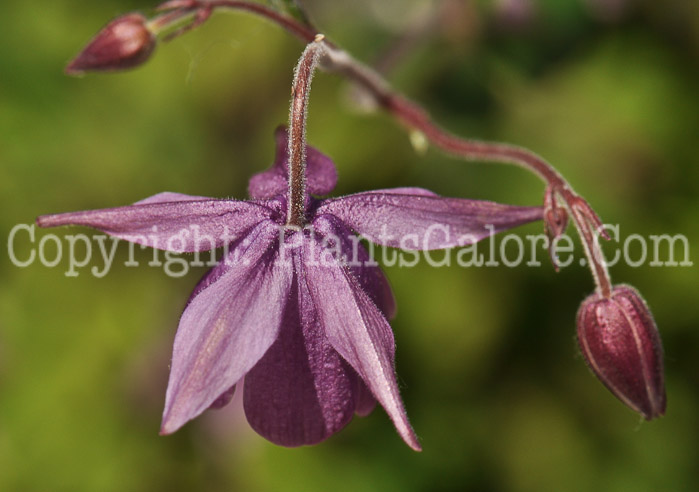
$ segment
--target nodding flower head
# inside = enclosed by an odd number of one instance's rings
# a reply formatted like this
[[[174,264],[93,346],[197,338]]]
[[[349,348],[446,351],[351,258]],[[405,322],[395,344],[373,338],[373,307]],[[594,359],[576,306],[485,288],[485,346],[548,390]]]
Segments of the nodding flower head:
[[[334,189],[337,177],[333,161],[311,147],[306,147],[305,227],[291,227],[286,223],[288,160],[286,131],[278,130],[276,165],[250,179],[250,200],[217,199],[164,192],[126,207],[43,216],[37,219],[40,226],[49,227],[72,224],[93,227],[119,238],[169,251],[190,252],[225,247],[224,259],[199,282],[184,309],[175,340],[161,433],[170,434],[206,410],[225,405],[244,378],[243,403],[249,423],[262,436],[285,447],[319,443],[344,427],[355,415],[368,415],[378,403],[385,409],[403,440],[414,450],[421,449],[400,397],[394,366],[394,338],[388,321],[395,313],[395,305],[388,281],[354,234],[381,245],[422,250],[441,249],[471,244],[494,233],[543,218],[541,207],[519,207],[483,201],[442,197],[421,188],[397,188],[359,193],[337,198],[318,199]],[[449,234],[429,234],[436,224]]]
[[[626,285],[620,285],[613,288],[610,298],[606,298],[597,293],[590,296],[582,303],[577,316],[577,335],[582,352],[590,368],[608,389],[620,400],[648,420],[664,415],[666,404],[662,345],[655,322],[645,302],[634,288]]]
[[[129,13],[116,18],[104,27],[89,43],[68,65],[65,70],[66,74],[77,75],[89,71],[111,71],[127,69],[140,65],[146,61],[156,46],[156,38],[153,32],[149,29],[146,18],[138,13]]]

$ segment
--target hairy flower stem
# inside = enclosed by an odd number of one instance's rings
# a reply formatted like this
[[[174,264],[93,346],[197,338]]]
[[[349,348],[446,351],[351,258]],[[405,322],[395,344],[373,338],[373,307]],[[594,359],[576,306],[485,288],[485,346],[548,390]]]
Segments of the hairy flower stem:
[[[574,191],[560,174],[546,161],[531,151],[515,146],[460,138],[440,128],[420,106],[395,92],[381,76],[327,40],[312,43],[314,63],[318,61],[319,46],[325,47],[321,63],[324,69],[341,74],[362,88],[371,95],[376,103],[412,131],[420,132],[431,144],[447,153],[463,159],[515,164],[534,172],[547,183],[547,195],[561,200],[565,207],[553,211],[556,217],[571,215],[578,231],[598,292],[607,299],[612,294],[611,281],[602,252],[596,239],[596,233],[608,239],[607,234],[601,229],[602,223],[587,202]],[[247,11],[258,15],[278,25],[303,41],[310,43],[315,40],[317,31],[309,24],[305,24],[262,5],[247,1],[227,0],[171,0],[161,5],[157,10],[168,11],[152,21],[153,26],[163,29],[189,16],[194,16],[192,23],[169,36],[174,37],[204,22],[216,8],[223,8]],[[290,202],[288,223],[294,225],[303,221],[302,213],[292,211]],[[546,223],[548,229],[556,232],[550,235],[551,241],[566,228]],[[293,136],[289,142],[296,142]],[[305,127],[305,119],[300,128]]]
[[[166,13],[154,19],[152,27],[160,30],[169,27],[187,17],[195,16],[204,11],[210,12],[218,8],[224,8],[247,11],[260,16],[280,26],[296,37],[308,43],[313,41],[317,32],[314,28],[264,5],[248,1],[226,0],[171,0],[163,3],[156,8],[157,11],[166,11]],[[195,20],[192,26],[173,33],[174,38],[201,23]]]
[[[325,48],[322,42],[324,38],[323,34],[318,34],[313,42],[306,47],[295,69],[292,87],[292,96],[289,119],[289,136],[288,140],[289,170],[287,220],[287,226],[302,227],[305,223],[306,175],[306,140],[305,136],[308,104],[311,82],[321,54],[325,53]]]

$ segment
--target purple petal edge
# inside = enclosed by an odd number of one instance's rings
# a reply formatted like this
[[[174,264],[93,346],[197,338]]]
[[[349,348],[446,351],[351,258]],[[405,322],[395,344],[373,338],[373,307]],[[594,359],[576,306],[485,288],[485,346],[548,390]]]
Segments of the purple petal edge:
[[[321,265],[313,258],[319,258],[322,253],[320,246],[314,241],[309,240],[304,243],[304,258],[310,258],[306,265],[308,287],[330,343],[354,369],[370,389],[373,395],[384,408],[393,422],[399,434],[410,447],[417,451],[421,450],[418,440],[408,420],[399,392],[393,362],[394,341],[390,327],[385,318],[359,285],[354,277],[336,261],[328,258],[329,264]]]
[[[344,257],[343,261],[348,267],[358,282],[388,320],[393,319],[397,312],[397,305],[389,282],[378,263],[371,258],[367,250],[357,240],[357,236],[343,223],[336,217],[329,215],[324,215],[313,220],[313,228],[323,236],[339,239],[340,254]]]
[[[443,198],[421,189],[401,188],[392,190],[371,191],[323,201],[317,210],[316,215],[329,214],[336,216],[364,238],[377,244],[409,250],[427,250],[469,245],[496,233],[534,221],[542,219],[543,211],[542,207],[526,207],[501,204],[495,202],[454,198]]]
[[[139,244],[178,253],[185,252],[206,251],[220,247],[230,242],[260,222],[270,218],[274,214],[273,210],[259,203],[233,200],[213,200],[166,192],[154,196],[128,206],[40,216],[36,223],[41,227],[52,227],[68,225],[75,225],[95,228],[115,237]]]
[[[278,234],[276,227],[262,223],[266,231],[258,236],[242,253],[240,264],[228,271],[219,279],[200,292],[185,309],[175,338],[172,363],[161,430],[161,434],[170,434],[205,410],[238,381],[256,364],[277,338],[284,308],[287,302],[293,275],[292,267],[278,263],[278,250],[273,246]]]

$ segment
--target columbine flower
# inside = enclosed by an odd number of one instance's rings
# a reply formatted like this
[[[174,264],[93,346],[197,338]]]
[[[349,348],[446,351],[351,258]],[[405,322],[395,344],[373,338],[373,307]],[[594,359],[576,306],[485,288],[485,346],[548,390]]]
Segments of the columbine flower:
[[[416,249],[435,249],[470,244],[493,233],[542,218],[542,208],[509,206],[490,202],[440,197],[424,189],[410,188],[374,191],[325,200],[306,196],[306,228],[285,227],[287,200],[287,148],[285,131],[278,131],[276,165],[250,179],[250,201],[212,199],[164,192],[126,207],[43,216],[37,222],[44,227],[72,224],[94,227],[116,237],[157,248],[189,252],[227,246],[226,257],[202,279],[193,292],[182,315],[175,340],[161,433],[170,434],[209,408],[223,406],[230,400],[235,386],[245,378],[243,401],[248,422],[258,433],[273,442],[287,447],[318,443],[343,428],[355,413],[366,416],[379,401],[391,418],[399,434],[412,449],[421,449],[408,420],[399,393],[394,367],[394,338],[387,319],[394,315],[395,306],[389,284],[353,234],[358,233],[383,245]],[[331,159],[307,147],[307,194],[325,195],[335,187],[337,176]],[[422,240],[400,242],[409,234]],[[439,225],[441,234],[429,234],[434,225]]]
[[[627,285],[614,286],[609,299],[596,293],[588,297],[581,306],[577,318],[577,328],[578,340],[583,354],[590,368],[608,389],[620,400],[648,420],[664,415],[666,406],[662,347],[658,330],[648,307],[636,289]]]

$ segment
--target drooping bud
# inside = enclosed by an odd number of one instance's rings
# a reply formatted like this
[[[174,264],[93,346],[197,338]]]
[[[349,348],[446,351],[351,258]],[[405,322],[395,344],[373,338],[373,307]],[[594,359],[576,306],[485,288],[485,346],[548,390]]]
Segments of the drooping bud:
[[[658,330],[647,305],[635,289],[625,284],[613,288],[611,296],[606,298],[597,293],[590,296],[582,303],[577,316],[577,335],[582,352],[590,368],[608,389],[625,404],[649,420],[662,416],[665,412],[666,398],[664,383],[663,352]]]
[[[156,38],[153,32],[148,28],[147,20],[143,15],[136,13],[131,13],[119,17],[107,24],[69,64],[64,71],[70,75],[80,74],[87,71],[108,71],[128,69],[139,65],[146,61],[156,46]]]

